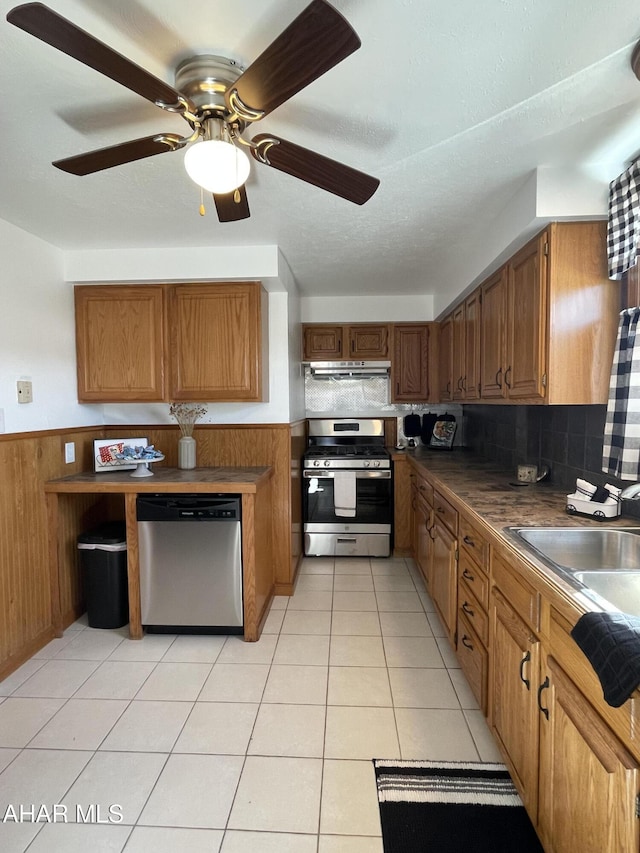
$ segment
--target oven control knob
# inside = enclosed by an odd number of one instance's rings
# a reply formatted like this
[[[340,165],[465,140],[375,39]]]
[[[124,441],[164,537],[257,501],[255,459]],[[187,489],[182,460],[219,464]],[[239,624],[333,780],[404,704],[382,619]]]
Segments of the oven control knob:
[[[381,463],[379,462],[381,461],[377,460],[373,462],[374,467],[379,468]]]
[[[314,467],[318,467],[320,464],[320,460],[314,460],[313,463]]]
[[[370,466],[370,461],[368,460],[364,460],[364,467],[367,468]]]
[[[324,464],[325,467],[329,467],[330,465],[330,461],[325,459]]]

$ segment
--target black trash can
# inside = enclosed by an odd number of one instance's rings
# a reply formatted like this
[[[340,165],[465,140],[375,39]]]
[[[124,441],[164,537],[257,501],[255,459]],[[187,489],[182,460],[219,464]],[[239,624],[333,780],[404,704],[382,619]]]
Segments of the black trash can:
[[[127,563],[126,528],[124,522],[109,522],[82,534],[78,538],[77,546],[79,551],[81,568],[89,626],[95,628],[120,628],[129,622]]]

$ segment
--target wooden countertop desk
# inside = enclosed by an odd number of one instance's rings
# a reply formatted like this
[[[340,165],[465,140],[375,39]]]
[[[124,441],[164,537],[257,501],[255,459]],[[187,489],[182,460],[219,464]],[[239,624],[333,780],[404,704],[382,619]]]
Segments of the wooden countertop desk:
[[[274,590],[274,571],[271,546],[270,483],[273,472],[272,467],[222,467],[185,470],[153,466],[153,477],[141,478],[131,477],[130,472],[86,472],[48,481],[44,485],[49,523],[49,549],[51,564],[51,594],[54,627],[58,636],[62,633],[59,584],[60,546],[58,534],[58,504],[60,495],[88,494],[120,494],[124,495],[126,523],[130,632],[131,639],[141,639],[143,635],[141,619],[139,558],[136,511],[136,496],[145,493],[216,493],[241,494],[242,504],[243,604],[244,614],[244,639],[251,642],[258,639]]]

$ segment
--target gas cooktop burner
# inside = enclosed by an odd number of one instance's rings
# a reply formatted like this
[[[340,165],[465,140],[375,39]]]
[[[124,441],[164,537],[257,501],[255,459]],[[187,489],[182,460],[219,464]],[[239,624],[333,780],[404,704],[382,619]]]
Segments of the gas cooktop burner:
[[[340,458],[351,457],[360,457],[387,458],[388,452],[383,448],[375,446],[364,446],[332,445],[334,446],[313,447],[308,449],[306,455],[309,458],[313,458],[336,457]]]

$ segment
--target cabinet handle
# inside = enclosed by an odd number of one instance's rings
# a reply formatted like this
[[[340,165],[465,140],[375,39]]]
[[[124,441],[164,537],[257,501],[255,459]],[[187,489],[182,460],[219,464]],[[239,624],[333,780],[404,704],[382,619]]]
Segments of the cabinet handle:
[[[548,708],[542,706],[541,701],[541,696],[542,692],[550,686],[549,677],[547,676],[538,689],[537,698],[538,706],[540,711],[544,714],[546,719],[549,720],[549,712]]]
[[[462,384],[463,378],[464,377],[460,376],[457,382],[457,389],[460,391],[464,390],[463,389]]]
[[[341,339],[338,343],[338,353],[341,354],[342,352],[342,343]]]
[[[466,374],[462,379],[462,389],[465,393],[467,389],[466,387],[466,383],[467,379]]]
[[[451,389],[451,381],[449,380],[446,385],[446,392],[449,393],[450,393]]]
[[[511,384],[507,378],[509,374],[510,374],[512,369],[510,365],[505,372],[504,378],[505,384],[507,388],[511,388]]]
[[[436,511],[440,514],[445,514],[445,509],[441,506],[437,506],[436,509]]]
[[[473,547],[475,547],[475,543],[473,539],[467,535],[466,534],[463,538],[463,542],[467,545]]]
[[[475,576],[469,572],[466,566],[463,570],[462,575],[466,580],[473,582],[475,582]]]
[[[463,636],[461,641],[463,645],[464,646],[468,649],[472,651],[474,650],[474,648],[473,644],[467,635],[463,635]]]
[[[502,388],[502,374],[503,372],[501,366],[496,373],[495,378],[495,384],[496,384],[498,388]]]
[[[471,605],[469,605],[467,601],[464,601],[462,605],[462,609],[465,613],[473,618],[474,618],[475,614],[473,609]]]
[[[400,384],[398,380],[397,385],[397,395],[401,394],[400,393]]]
[[[530,690],[530,681],[524,677],[524,669],[525,665],[529,662],[531,658],[531,653],[529,649],[525,654],[520,663],[520,677],[521,681],[526,685],[527,690]]]

